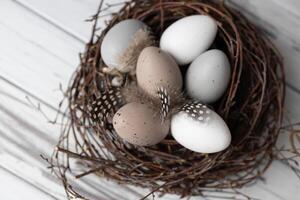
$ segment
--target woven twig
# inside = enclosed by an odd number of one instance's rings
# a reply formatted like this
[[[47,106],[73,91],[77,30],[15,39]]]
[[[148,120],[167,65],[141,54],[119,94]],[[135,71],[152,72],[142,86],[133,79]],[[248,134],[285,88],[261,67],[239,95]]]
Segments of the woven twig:
[[[103,30],[99,38],[95,33],[97,28],[94,28],[91,41],[86,45],[86,50],[81,59],[81,64],[72,79],[67,92],[69,118],[67,119],[54,155],[50,162],[53,168],[57,168],[56,173],[62,179],[66,189],[70,187],[66,178],[65,173],[73,168],[69,164],[69,159],[76,159],[83,163],[87,172],[77,177],[92,173],[98,174],[121,183],[145,187],[163,194],[168,193],[178,194],[182,196],[197,195],[205,196],[208,191],[239,188],[258,179],[268,167],[278,152],[274,148],[278,136],[283,114],[284,88],[285,85],[282,58],[269,40],[264,37],[262,32],[252,24],[239,12],[224,5],[223,1],[219,2],[200,0],[177,1],[173,0],[133,0],[125,4],[120,11],[112,14],[113,18],[108,23],[107,28]],[[140,147],[128,144],[117,136],[108,119],[104,127],[94,122],[88,110],[91,101],[112,89],[111,82],[112,77],[101,70],[106,67],[101,58],[100,51],[101,42],[106,32],[115,24],[122,20],[130,18],[139,19],[151,27],[155,38],[159,38],[164,29],[170,24],[183,17],[194,14],[211,15],[217,22],[219,31],[213,47],[223,50],[227,54],[232,68],[231,81],[225,95],[216,104],[212,105],[217,113],[222,116],[227,123],[232,133],[232,145],[223,152],[208,155],[192,152],[180,145],[170,136],[156,146],[146,147]],[[101,8],[93,18],[95,25],[101,14]],[[124,76],[125,84],[132,82],[130,76]],[[75,140],[75,144],[68,143],[71,139]],[[72,189],[72,195],[76,194]]]

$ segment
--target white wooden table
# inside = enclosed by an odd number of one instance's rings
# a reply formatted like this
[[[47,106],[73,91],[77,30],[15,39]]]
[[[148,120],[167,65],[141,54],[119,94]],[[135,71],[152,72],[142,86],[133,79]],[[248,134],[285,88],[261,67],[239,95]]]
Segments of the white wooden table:
[[[28,101],[27,97],[35,104],[41,102],[43,111],[50,117],[54,118],[57,106],[62,97],[58,89],[60,83],[65,86],[79,62],[78,53],[84,50],[84,43],[89,39],[91,24],[83,21],[96,12],[99,0],[0,0],[0,200],[29,200],[65,199],[65,193],[58,180],[50,174],[45,162],[40,158],[40,154],[48,156],[50,155],[59,135],[59,126],[50,124]],[[300,0],[229,0],[236,6],[266,31],[275,44],[279,47],[285,58],[288,85],[286,103],[286,116],[290,117],[292,122],[300,122],[300,116]],[[265,175],[266,183],[260,182],[242,190],[245,194],[264,200],[295,200],[300,199],[300,180],[285,166],[279,162],[274,162]],[[78,186],[93,199],[112,199],[137,199],[146,194],[147,190],[138,189],[131,187],[120,186],[108,181],[90,176],[80,181]],[[281,136],[279,143],[283,144],[287,142],[287,136]],[[167,195],[161,199],[178,199],[177,196]],[[191,199],[201,199],[199,196]],[[118,0],[107,2],[119,2]]]

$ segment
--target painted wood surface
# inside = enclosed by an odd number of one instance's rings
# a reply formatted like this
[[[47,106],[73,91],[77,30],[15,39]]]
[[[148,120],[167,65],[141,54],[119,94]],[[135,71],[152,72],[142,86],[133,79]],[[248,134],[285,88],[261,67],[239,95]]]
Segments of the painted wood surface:
[[[287,80],[290,86],[299,91],[300,91],[300,64],[300,18],[300,0],[232,0],[228,0],[231,4],[235,6],[244,14],[251,20],[260,27],[261,27],[274,43],[278,48],[282,54],[285,60]]]
[[[52,120],[55,116],[57,106],[62,97],[58,89],[60,84],[66,86],[72,73],[78,64],[78,53],[84,49],[84,42],[88,40],[92,24],[85,22],[95,11],[99,2],[94,0],[0,0],[0,176],[1,198],[6,199],[65,199],[65,195],[59,181],[49,173],[45,163],[40,157],[40,153],[49,157],[58,137],[60,127],[50,123],[31,105],[40,102],[43,109]],[[296,0],[283,1],[279,0],[230,0],[230,3],[237,7],[251,19],[265,30],[276,44],[284,55],[287,68],[287,75],[289,84],[294,89],[288,88],[286,104],[287,108],[286,116],[295,122],[300,121],[300,93],[296,91],[300,89],[300,70],[298,66],[300,62],[299,48],[300,40],[299,32],[300,25],[299,16],[300,2]],[[274,162],[265,175],[266,183],[261,182],[241,190],[251,196],[266,200],[296,200],[300,195],[300,180],[296,178],[292,172],[279,162]],[[132,187],[121,186],[97,177],[89,176],[78,182],[77,187],[93,199],[138,199],[148,192]],[[280,139],[279,145],[287,143],[287,136],[283,135]],[[178,199],[177,196],[168,195],[161,199]],[[115,3],[120,2],[117,0],[105,2]],[[99,25],[104,26],[104,20]],[[195,197],[191,199],[201,199]]]

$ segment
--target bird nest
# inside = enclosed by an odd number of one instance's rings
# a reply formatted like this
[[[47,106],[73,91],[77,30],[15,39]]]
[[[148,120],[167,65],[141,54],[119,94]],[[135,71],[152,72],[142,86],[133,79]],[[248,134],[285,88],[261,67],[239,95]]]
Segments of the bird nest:
[[[221,2],[206,0],[190,1],[160,0],[134,0],[124,3],[119,13],[111,13],[112,19],[107,23],[107,27],[98,35],[97,28],[97,19],[101,17],[101,6],[93,18],[94,24],[91,41],[86,44],[86,50],[81,56],[81,62],[71,81],[66,94],[68,102],[67,120],[64,124],[60,139],[51,161],[52,165],[58,167],[57,175],[62,179],[69,196],[81,197],[68,183],[66,172],[72,170],[71,158],[81,162],[86,172],[77,176],[78,178],[91,173],[103,176],[122,184],[128,184],[150,189],[152,192],[169,193],[177,194],[182,196],[201,195],[208,191],[216,191],[239,188],[258,179],[270,165],[276,154],[275,145],[281,125],[283,112],[284,89],[285,85],[282,60],[277,50],[258,28],[247,20],[243,14]],[[190,151],[177,143],[170,135],[157,145],[146,147],[137,146],[127,143],[116,134],[110,121],[104,124],[95,123],[88,109],[92,101],[109,91],[120,89],[111,85],[113,76],[104,72],[105,65],[101,58],[100,49],[103,37],[112,26],[123,20],[132,18],[140,20],[152,28],[154,38],[159,38],[168,25],[183,17],[196,14],[208,15],[216,20],[218,27],[218,32],[213,46],[225,52],[229,59],[232,73],[230,83],[224,96],[212,107],[224,120],[230,129],[232,136],[232,143],[227,149],[219,153],[203,154]],[[115,113],[119,108],[115,106],[110,109],[108,115]],[[124,74],[126,82],[131,82]]]

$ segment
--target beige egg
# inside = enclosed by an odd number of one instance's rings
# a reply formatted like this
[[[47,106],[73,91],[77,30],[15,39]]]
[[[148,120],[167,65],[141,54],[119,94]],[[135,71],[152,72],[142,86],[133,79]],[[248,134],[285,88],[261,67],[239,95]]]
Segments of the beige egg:
[[[178,66],[172,57],[160,49],[156,47],[151,46],[144,49],[141,53],[138,59],[136,71],[137,81],[139,86],[146,92],[152,96],[156,96],[157,88],[159,87],[163,87],[169,90],[176,92],[180,92],[182,88],[182,76],[180,70]]]
[[[113,125],[115,130],[120,137],[129,143],[141,146],[149,146],[154,145],[162,141],[167,135],[169,131],[170,125],[170,121],[165,121],[167,122],[162,123],[159,116],[156,116],[153,110],[149,106],[145,104],[132,102],[125,105],[118,110],[115,114],[113,118]]]

